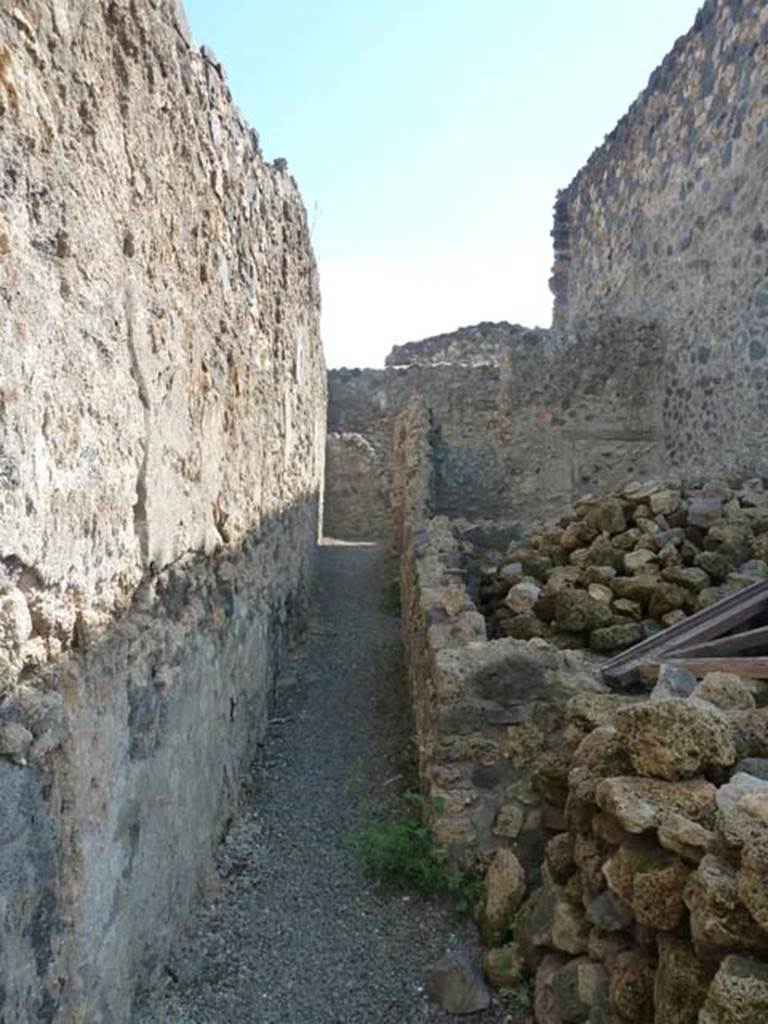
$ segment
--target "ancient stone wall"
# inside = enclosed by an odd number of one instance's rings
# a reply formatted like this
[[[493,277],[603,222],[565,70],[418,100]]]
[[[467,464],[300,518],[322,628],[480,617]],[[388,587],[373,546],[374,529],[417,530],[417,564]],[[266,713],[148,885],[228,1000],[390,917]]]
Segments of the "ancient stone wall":
[[[569,696],[607,691],[592,668],[576,653],[559,651],[540,640],[529,643],[508,639],[486,642],[485,622],[475,605],[468,586],[471,563],[483,549],[473,524],[429,515],[429,464],[427,448],[417,438],[426,439],[429,423],[423,403],[417,402],[398,420],[395,475],[395,519],[401,529],[401,593],[404,643],[416,733],[420,776],[431,828],[438,843],[460,862],[485,867],[497,849],[513,849],[524,866],[528,886],[538,884],[545,840],[565,823],[559,804],[562,782],[555,770],[555,798],[550,794],[552,766],[556,766],[565,723],[564,708]]]
[[[412,366],[405,369],[367,370],[334,370],[329,372],[329,433],[357,434],[363,436],[375,454],[376,466],[374,475],[386,514],[370,523],[368,513],[369,475],[361,479],[356,490],[348,488],[348,501],[333,514],[326,515],[326,534],[342,538],[361,537],[391,537],[390,497],[392,484],[392,449],[395,420],[416,396],[425,395],[434,418],[435,508],[446,513],[480,516],[503,516],[508,506],[504,466],[494,439],[498,435],[499,421],[496,400],[501,378],[497,366],[468,368],[460,374],[449,364],[433,366]],[[332,494],[341,486],[332,475],[334,463],[331,457],[325,491]]]
[[[195,50],[175,0],[24,0],[0,8],[0,412],[3,430],[0,451],[0,751],[0,928],[0,1017],[11,1022],[126,1021],[136,987],[160,966],[185,917],[218,833],[232,810],[239,773],[263,733],[268,700],[298,622],[317,530],[325,428],[325,375],[318,333],[318,287],[303,205],[283,162],[265,163],[254,134],[233,105],[222,70],[210,52]]]
[[[374,454],[376,467],[360,478],[356,489],[346,470],[342,482],[330,448],[327,494],[343,490],[346,501],[333,504],[338,513],[327,515],[327,533],[341,537],[386,536],[389,529],[385,518],[372,519],[369,508],[370,481],[372,476],[386,506],[392,486],[392,445],[395,420],[416,396],[424,400],[432,422],[433,513],[479,520],[535,520],[566,510],[575,495],[637,477],[662,473],[666,463],[661,427],[663,394],[660,370],[664,339],[654,328],[615,321],[566,339],[541,332],[524,332],[494,360],[474,365],[442,361],[445,350],[459,358],[446,341],[411,365],[377,370],[336,370],[329,372],[329,430],[333,433],[355,433],[365,438]]]
[[[327,434],[324,503],[324,522],[327,535],[350,540],[367,540],[388,535],[391,527],[391,513],[384,467],[370,441],[359,433],[331,433]]]
[[[498,363],[505,358],[513,358],[517,355],[524,356],[531,347],[552,345],[556,344],[556,335],[546,330],[526,328],[520,325],[512,325],[506,322],[485,322],[462,328],[454,332],[395,346],[385,360],[385,365],[389,367],[450,363],[456,366],[478,366]]]
[[[393,449],[392,515],[394,520],[395,544],[398,552],[402,552],[407,542],[410,524],[422,523],[431,517],[434,495],[434,473],[432,439],[432,421],[426,402],[420,398],[415,398],[395,422]]]
[[[465,564],[464,542],[453,523],[441,516],[408,526],[401,564],[403,627],[421,782],[429,826],[435,839],[454,861],[491,879],[499,856],[512,864],[517,875],[513,893],[506,893],[502,909],[495,908],[494,884],[489,881],[487,903],[480,916],[481,933],[488,944],[497,945],[508,939],[515,912],[527,892],[535,891],[542,881],[541,871],[545,844],[564,827],[560,750],[566,727],[565,706],[570,697],[589,701],[597,695],[612,701],[590,666],[575,652],[561,652],[542,641],[485,640],[485,627],[464,583]]]
[[[768,361],[768,8],[762,0],[707,0],[690,32],[679,41],[651,78],[647,88],[570,185],[558,197],[555,220],[554,326],[569,332],[582,318],[622,317],[658,324],[668,338],[663,358],[665,441],[675,466],[685,473],[752,472],[764,462]]]

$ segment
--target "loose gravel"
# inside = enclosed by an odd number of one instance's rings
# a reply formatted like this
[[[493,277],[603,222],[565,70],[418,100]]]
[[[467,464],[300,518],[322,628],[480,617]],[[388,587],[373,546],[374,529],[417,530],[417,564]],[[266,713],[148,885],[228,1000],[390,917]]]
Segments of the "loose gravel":
[[[438,1024],[453,1020],[428,1001],[423,990],[427,969],[448,949],[463,949],[479,960],[473,925],[454,919],[444,906],[382,892],[363,875],[349,848],[349,839],[377,799],[403,784],[410,756],[410,731],[397,616],[385,597],[388,568],[378,547],[327,542],[320,547],[308,636],[297,662],[294,685],[281,688],[272,710],[269,736],[244,784],[240,810],[217,854],[217,879],[148,1004],[134,1014],[134,1024]],[[467,1020],[489,1024],[512,1024],[525,1018],[524,1008],[495,993],[492,1008]]]

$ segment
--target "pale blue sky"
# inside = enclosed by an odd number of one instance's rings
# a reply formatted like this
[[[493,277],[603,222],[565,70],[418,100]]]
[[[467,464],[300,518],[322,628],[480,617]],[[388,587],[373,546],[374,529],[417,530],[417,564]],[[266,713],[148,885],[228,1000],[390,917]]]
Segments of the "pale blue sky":
[[[260,135],[266,158],[286,157],[303,193],[320,268],[326,357],[330,366],[380,366],[390,346],[486,319],[549,325],[552,208],[557,188],[564,187],[644,87],[653,68],[694,21],[697,0],[329,0],[185,0],[195,41],[211,45],[226,68],[235,101]]]

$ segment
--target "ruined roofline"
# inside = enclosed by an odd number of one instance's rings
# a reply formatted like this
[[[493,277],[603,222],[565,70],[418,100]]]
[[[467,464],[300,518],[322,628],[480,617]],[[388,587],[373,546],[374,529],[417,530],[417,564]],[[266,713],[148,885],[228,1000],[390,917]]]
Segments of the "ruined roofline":
[[[496,363],[513,349],[519,347],[529,348],[540,345],[551,337],[551,332],[548,328],[529,327],[504,321],[496,322],[483,321],[477,324],[462,327],[457,330],[394,346],[385,360],[385,368],[392,368],[415,365],[428,365],[447,364],[476,366]]]
[[[665,333],[656,319],[614,315],[596,318],[584,317],[564,328],[528,328],[503,322],[485,322],[461,328],[456,331],[393,347],[383,367],[332,367],[328,369],[329,375],[347,378],[364,375],[384,379],[390,374],[404,371],[452,366],[466,370],[486,368],[535,356],[538,364],[544,360],[557,361],[573,348],[593,344],[599,339],[613,343],[628,336],[648,345],[653,338]],[[488,329],[507,329],[508,335],[488,342],[482,332]]]

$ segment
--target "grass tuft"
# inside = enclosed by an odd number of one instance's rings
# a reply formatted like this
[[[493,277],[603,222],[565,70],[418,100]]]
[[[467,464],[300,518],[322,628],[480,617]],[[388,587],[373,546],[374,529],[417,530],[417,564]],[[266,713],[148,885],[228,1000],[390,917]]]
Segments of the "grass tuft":
[[[415,892],[426,898],[449,897],[457,913],[463,916],[472,912],[482,893],[482,884],[476,877],[449,864],[443,852],[435,843],[429,830],[416,815],[402,817],[367,821],[358,828],[352,842],[354,853],[366,874],[387,889],[404,892]],[[424,805],[422,795],[409,790],[402,798],[411,805]]]

